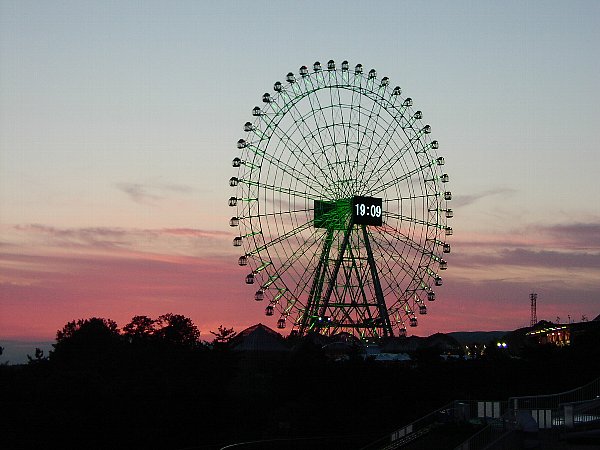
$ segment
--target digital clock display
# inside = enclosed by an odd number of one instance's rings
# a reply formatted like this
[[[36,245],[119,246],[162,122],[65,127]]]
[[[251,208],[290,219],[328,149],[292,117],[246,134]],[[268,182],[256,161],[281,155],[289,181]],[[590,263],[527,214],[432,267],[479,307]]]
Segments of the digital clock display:
[[[383,214],[382,207],[382,199],[373,197],[354,196],[352,203],[352,218],[354,224],[382,226],[382,218]]]

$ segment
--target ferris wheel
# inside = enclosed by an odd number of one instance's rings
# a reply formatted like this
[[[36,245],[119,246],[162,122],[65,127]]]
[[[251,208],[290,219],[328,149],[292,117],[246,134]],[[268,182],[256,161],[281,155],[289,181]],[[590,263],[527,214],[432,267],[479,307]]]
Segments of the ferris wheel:
[[[324,67],[316,61],[311,69],[301,66],[297,75],[288,72],[284,82],[275,82],[273,92],[262,95],[262,105],[252,109],[253,120],[244,124],[246,136],[237,142],[238,154],[231,163],[238,173],[228,181],[235,190],[228,203],[236,211],[229,224],[239,230],[232,243],[243,250],[237,264],[249,267],[244,282],[255,287],[254,300],[265,303],[265,314],[276,318],[278,328],[289,326],[302,335],[312,332],[333,334],[345,331],[362,338],[406,335],[407,326],[418,326],[417,315],[427,313],[427,303],[436,299],[434,288],[443,284],[440,272],[448,267],[443,255],[451,251],[446,239],[452,232],[446,221],[454,215],[447,202],[453,197],[445,187],[450,178],[443,172],[444,158],[437,155],[438,141],[430,139],[431,126],[423,123],[421,111],[414,110],[412,98],[402,96],[401,87],[391,87],[387,77],[379,78],[374,69],[364,73],[361,63],[352,68],[345,60],[338,69],[332,60]]]

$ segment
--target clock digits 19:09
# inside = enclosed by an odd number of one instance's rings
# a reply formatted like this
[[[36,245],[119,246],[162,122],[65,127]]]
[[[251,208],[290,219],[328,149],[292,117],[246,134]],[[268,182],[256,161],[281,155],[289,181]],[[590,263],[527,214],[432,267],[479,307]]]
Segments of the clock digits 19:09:
[[[353,223],[363,225],[381,226],[383,213],[382,204],[382,199],[374,197],[354,196],[352,203],[352,215]]]
[[[365,205],[364,203],[360,203],[355,205],[356,211],[356,216],[366,216],[364,215],[375,217],[381,217],[382,209],[381,211],[381,206],[372,204],[370,205]]]

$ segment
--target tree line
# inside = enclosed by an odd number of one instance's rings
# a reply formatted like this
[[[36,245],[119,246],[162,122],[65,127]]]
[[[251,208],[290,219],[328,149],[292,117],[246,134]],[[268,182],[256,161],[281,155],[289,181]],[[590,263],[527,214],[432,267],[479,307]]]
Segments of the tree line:
[[[357,357],[339,362],[328,359],[322,348],[310,340],[288,340],[293,350],[282,354],[258,355],[233,351],[231,347],[237,340],[233,329],[221,326],[210,334],[212,341],[202,341],[197,327],[185,316],[169,313],[155,318],[136,316],[121,329],[113,320],[96,317],[71,321],[57,331],[55,346],[48,357],[37,351],[26,366],[0,366],[0,399],[6,413],[0,423],[0,448],[183,448],[216,449],[235,442],[265,439],[294,439],[319,449],[304,439],[329,435],[334,440],[325,448],[357,448],[454,400],[506,400],[509,396],[543,394],[563,391],[585,384],[598,376],[596,362],[600,357],[596,338],[586,345],[569,348],[543,347],[517,358],[502,350],[494,350],[477,359],[444,361],[424,355],[407,364],[383,363]]]
[[[129,347],[151,346],[156,350],[163,349],[195,351],[200,351],[215,347],[224,346],[238,334],[233,329],[220,325],[216,331],[211,331],[212,341],[202,341],[200,331],[190,318],[180,314],[166,313],[154,319],[145,315],[136,315],[121,330],[115,321],[106,318],[94,317],[70,321],[56,332],[56,339],[52,350],[47,357],[41,349],[36,348],[34,355],[26,355],[30,364],[51,360],[60,362],[71,361],[83,362],[96,358],[100,355],[120,348]]]

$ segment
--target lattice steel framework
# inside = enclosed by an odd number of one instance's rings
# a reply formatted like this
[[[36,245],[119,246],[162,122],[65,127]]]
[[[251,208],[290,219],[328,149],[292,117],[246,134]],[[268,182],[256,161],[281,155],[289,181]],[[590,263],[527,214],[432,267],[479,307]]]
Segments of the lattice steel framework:
[[[235,191],[228,204],[237,211],[229,223],[240,230],[232,243],[244,250],[237,263],[250,268],[245,283],[256,285],[255,300],[266,302],[266,316],[276,315],[278,327],[283,328],[289,323],[302,335],[314,330],[329,335],[345,330],[363,338],[406,334],[406,326],[417,326],[417,314],[427,314],[426,302],[436,299],[433,287],[443,284],[438,271],[448,267],[442,255],[451,251],[445,237],[453,233],[446,220],[454,215],[448,204],[452,194],[443,188],[449,176],[441,171],[445,158],[437,156],[438,142],[430,139],[431,127],[421,121],[423,113],[412,109],[412,99],[403,97],[400,87],[390,88],[388,77],[378,78],[375,70],[364,73],[360,63],[351,69],[345,60],[338,69],[331,60],[325,69],[317,61],[311,70],[302,65],[297,76],[289,72],[285,82],[275,82],[273,93],[265,93],[262,98],[263,105],[252,110],[253,120],[243,125],[247,136],[237,142],[239,155],[232,160],[239,173],[228,181]],[[382,226],[356,223],[352,213],[356,196],[381,199]],[[327,205],[325,213],[314,212]]]
[[[537,293],[534,292],[530,294],[531,311],[530,320],[530,326],[533,327],[537,324]]]

